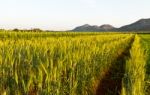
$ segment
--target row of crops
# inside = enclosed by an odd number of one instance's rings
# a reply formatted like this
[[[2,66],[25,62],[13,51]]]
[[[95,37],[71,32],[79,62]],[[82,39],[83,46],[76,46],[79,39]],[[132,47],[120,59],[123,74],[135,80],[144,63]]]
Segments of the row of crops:
[[[122,91],[121,95],[150,95],[150,69],[149,71],[150,67],[150,45],[149,47],[150,41],[150,35],[148,34],[143,34],[145,35],[140,34],[138,35],[136,35],[132,46],[130,50],[130,56],[126,61],[125,73],[123,78],[123,82]]]
[[[64,33],[56,32],[58,33],[34,33],[26,32],[22,33],[10,32],[0,32],[0,95],[94,95],[98,93],[102,95],[102,92],[98,92],[97,89],[100,84],[102,79],[106,76],[112,67],[119,68],[125,63],[124,70],[125,68],[124,76],[120,78],[123,80],[118,84],[122,84],[121,90],[103,92],[103,95],[116,95],[120,94],[125,95],[145,95],[145,93],[149,95],[148,89],[150,88],[149,81],[150,83],[150,74],[148,70],[149,63],[148,58],[148,48],[147,43],[140,36],[132,34],[108,33],[72,33],[68,32]],[[117,58],[125,58],[124,62]],[[119,73],[116,77],[120,77]],[[130,52],[125,54],[124,52]],[[115,84],[113,87],[115,88]]]
[[[146,74],[145,69],[147,58],[147,52],[144,50],[147,50],[143,47],[142,46],[143,42],[141,38],[140,37],[136,35],[134,41],[130,50],[130,57],[126,60],[126,64],[124,77],[123,80],[122,95],[145,95],[146,91],[145,86],[145,80]]]
[[[145,68],[145,73],[146,71],[145,76],[145,95],[150,95],[150,35],[148,34],[146,35],[141,35],[141,37],[143,40],[143,45],[146,50],[146,59],[147,57]]]

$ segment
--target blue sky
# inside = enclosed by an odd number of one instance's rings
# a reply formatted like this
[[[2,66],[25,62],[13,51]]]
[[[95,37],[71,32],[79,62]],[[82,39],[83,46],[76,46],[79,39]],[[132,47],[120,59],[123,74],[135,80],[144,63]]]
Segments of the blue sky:
[[[0,0],[0,28],[12,29],[15,28],[26,28],[28,29],[33,28],[37,28],[53,30],[66,30],[71,29],[77,26],[85,24],[97,25],[106,24],[111,24],[117,27],[131,23],[139,19],[144,18],[150,18],[150,0]]]

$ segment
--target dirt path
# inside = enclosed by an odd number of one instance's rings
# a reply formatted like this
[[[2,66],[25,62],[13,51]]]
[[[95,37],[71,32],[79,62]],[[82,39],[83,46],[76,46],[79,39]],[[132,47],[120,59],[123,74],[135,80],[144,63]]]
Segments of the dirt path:
[[[131,47],[134,40],[135,39],[133,39],[130,44],[128,48],[123,52],[122,53],[116,60],[113,64],[112,62],[113,65],[115,62],[115,67],[114,65],[111,67],[110,68],[105,74],[104,76],[100,81],[98,87],[96,91],[96,95],[120,95],[122,87],[122,79],[124,76],[125,71],[125,67],[126,59],[130,56],[130,52],[129,51]]]

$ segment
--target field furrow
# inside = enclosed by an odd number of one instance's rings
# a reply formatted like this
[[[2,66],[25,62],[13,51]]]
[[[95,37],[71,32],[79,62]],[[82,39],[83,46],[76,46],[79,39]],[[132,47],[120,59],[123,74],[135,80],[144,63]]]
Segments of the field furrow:
[[[126,46],[126,49],[119,54],[121,55],[118,55],[117,59],[113,61],[115,62],[111,63],[113,64],[109,69],[100,80],[96,93],[96,95],[120,95],[120,94],[122,90],[122,80],[124,76],[125,72],[125,67],[127,58],[131,57],[130,56],[130,50],[134,41],[134,37],[133,40],[132,38],[129,44],[127,48]]]

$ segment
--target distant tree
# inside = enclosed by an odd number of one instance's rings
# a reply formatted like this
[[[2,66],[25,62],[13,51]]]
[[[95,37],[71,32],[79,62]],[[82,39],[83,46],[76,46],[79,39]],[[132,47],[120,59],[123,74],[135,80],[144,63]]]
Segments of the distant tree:
[[[0,32],[5,31],[5,29],[0,29]]]
[[[13,30],[13,31],[18,32],[20,30],[16,28],[14,29]]]
[[[34,32],[42,32],[42,30],[38,28],[35,28],[30,31]]]

